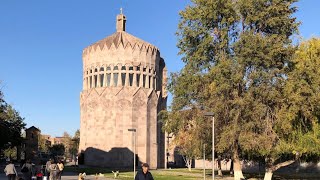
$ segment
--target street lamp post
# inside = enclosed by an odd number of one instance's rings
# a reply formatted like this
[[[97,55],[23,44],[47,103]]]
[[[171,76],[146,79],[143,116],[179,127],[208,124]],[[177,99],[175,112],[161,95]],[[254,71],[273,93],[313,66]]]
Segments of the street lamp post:
[[[214,164],[215,160],[214,155],[214,113],[212,112],[206,112],[204,115],[207,117],[212,117],[212,164],[213,162],[212,167],[212,179],[214,180]]]
[[[129,129],[127,130],[133,133],[133,137],[134,141],[133,139],[134,143],[133,141],[134,146],[133,144],[134,148],[133,147],[134,154],[134,159],[133,157],[134,161],[133,165],[134,171],[133,179],[135,179],[136,169],[136,136],[135,132],[136,134],[136,129],[132,128],[133,129]]]

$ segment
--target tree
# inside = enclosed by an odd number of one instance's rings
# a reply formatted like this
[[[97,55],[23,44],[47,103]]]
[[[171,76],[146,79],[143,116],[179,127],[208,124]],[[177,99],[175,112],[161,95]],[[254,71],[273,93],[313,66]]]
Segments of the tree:
[[[0,153],[2,153],[5,149],[4,153],[16,156],[19,160],[20,156],[19,148],[16,148],[22,145],[21,144],[23,139],[21,136],[21,131],[25,128],[26,124],[22,121],[25,119],[20,116],[19,112],[14,109],[11,105],[7,104],[5,100],[4,101],[4,96],[1,90],[0,91],[0,143]]]
[[[4,154],[5,156],[10,158],[10,160],[17,159],[17,148],[15,147],[10,147],[4,150]]]
[[[44,136],[40,135],[39,142],[39,150],[42,152],[48,152],[50,145],[50,143]]]
[[[320,82],[318,78],[320,74],[320,39],[312,39],[299,45],[299,49],[295,52],[293,60],[290,62],[288,72],[285,77],[285,81],[279,94],[282,98],[278,98],[279,102],[272,106],[274,110],[270,111],[270,117],[265,120],[265,126],[260,126],[262,133],[255,133],[251,132],[247,135],[256,137],[256,142],[260,147],[256,145],[250,145],[245,149],[255,147],[256,153],[265,158],[266,168],[265,180],[271,180],[274,171],[282,167],[292,163],[299,158],[307,160],[311,157],[314,159],[319,157],[320,143],[319,139],[320,135],[319,127],[320,99]]]
[[[271,159],[273,152],[266,149],[276,146],[280,141],[274,128],[281,119],[277,116],[281,109],[284,102],[283,91],[290,63],[295,49],[291,42],[291,36],[297,32],[298,23],[292,15],[297,9],[292,5],[296,0],[278,0],[274,1],[264,0],[232,0],[220,1],[192,0],[193,4],[180,13],[181,17],[178,33],[179,40],[178,45],[182,59],[185,64],[184,68],[179,72],[171,75],[171,81],[169,89],[173,95],[172,113],[191,108],[203,108],[207,111],[214,111],[217,128],[215,132],[216,142],[216,149],[219,153],[230,151],[234,164],[235,179],[243,178],[240,162],[240,154],[256,154],[261,157],[265,157],[267,162]]]
[[[80,133],[79,128],[75,133],[72,139],[72,142],[70,147],[69,152],[71,155],[76,155],[78,151],[79,147],[80,137]]]
[[[1,151],[4,147],[9,141],[9,124],[6,120],[7,118],[6,109],[7,105],[4,99],[2,91],[0,91],[0,137],[1,135],[0,142],[0,149]]]
[[[268,158],[266,171],[267,171],[265,179],[271,179],[273,172],[279,168],[294,162],[295,158],[301,158],[305,160],[310,160],[310,156],[314,160],[319,159],[320,151],[320,140],[319,142],[320,132],[319,118],[320,112],[320,81],[318,77],[320,76],[320,39],[313,38],[308,41],[301,43],[298,49],[295,53],[290,72],[289,71],[283,93],[285,101],[277,114],[280,120],[274,123],[274,133],[276,136],[278,141],[266,154]]]
[[[64,144],[65,148],[65,155],[69,157],[70,155],[70,148],[72,144],[72,137],[66,132],[63,133],[63,138],[62,143]]]
[[[56,144],[52,145],[49,149],[49,150],[53,156],[60,156],[64,155],[65,151],[65,145],[63,144]]]
[[[9,126],[7,127],[9,130],[9,141],[11,142],[12,146],[20,146],[23,140],[21,133],[22,129],[24,129],[26,125],[24,122],[24,118],[21,117],[18,111],[15,110],[11,105],[7,105],[6,110],[6,121],[8,122]]]
[[[190,172],[192,165],[193,159],[196,159],[202,157],[203,145],[204,142],[212,142],[205,139],[212,136],[211,131],[208,132],[206,127],[212,125],[204,120],[201,116],[196,116],[194,115],[202,112],[197,109],[187,109],[189,110],[178,111],[171,113],[165,111],[160,113],[161,119],[167,122],[165,127],[164,125],[164,130],[168,133],[174,136],[173,142],[178,150],[179,154],[182,155],[188,169]],[[210,152],[205,153],[208,155]],[[210,155],[206,157],[211,157]]]

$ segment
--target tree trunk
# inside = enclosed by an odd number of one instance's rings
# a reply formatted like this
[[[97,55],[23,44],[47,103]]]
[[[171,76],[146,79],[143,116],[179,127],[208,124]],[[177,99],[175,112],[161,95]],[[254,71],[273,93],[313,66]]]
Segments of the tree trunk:
[[[295,162],[295,160],[291,160],[287,161],[274,165],[275,160],[273,159],[268,158],[267,160],[266,158],[266,170],[264,178],[264,180],[271,180],[273,175],[273,172],[281,168],[282,167],[288,166],[289,165]]]
[[[244,179],[244,177],[242,173],[242,170],[240,160],[238,155],[238,151],[236,150],[234,150],[233,155],[233,160],[234,176],[234,180],[239,180]]]
[[[187,166],[189,171],[193,170],[192,169],[192,158],[184,157],[183,156],[184,162],[185,160],[186,166]]]
[[[273,175],[273,172],[271,171],[266,171],[264,178],[264,180],[271,180]]]
[[[188,164],[188,171],[192,171],[192,169],[191,164]]]
[[[192,169],[192,159],[187,158],[187,162],[188,170],[191,171]]]

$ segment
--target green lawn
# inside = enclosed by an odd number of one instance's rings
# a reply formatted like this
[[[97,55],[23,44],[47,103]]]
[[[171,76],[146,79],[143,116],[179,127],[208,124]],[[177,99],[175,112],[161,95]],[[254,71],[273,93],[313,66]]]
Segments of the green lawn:
[[[190,172],[188,170],[184,169],[171,169],[173,170],[167,169],[169,170],[152,170],[150,171],[155,179],[160,180],[169,180],[167,179],[174,180],[197,180],[202,178],[203,177],[203,173],[202,170],[195,169]],[[120,170],[120,175],[118,179],[124,180],[128,180],[133,178],[133,172],[121,172]],[[108,177],[113,178],[113,173],[105,173],[105,176]],[[208,169],[208,173],[207,176],[208,178],[211,176]]]
[[[185,168],[181,168],[179,169],[171,169],[163,170],[165,169],[155,170],[151,170],[153,177],[158,180],[198,180],[203,178],[203,169],[194,169],[190,172]],[[101,173],[105,175],[106,177],[113,178],[114,176],[111,169],[103,168],[92,168],[94,167],[86,168],[82,168],[66,166],[65,171],[80,173],[86,172],[87,175],[92,175]],[[305,179],[320,179],[320,175],[316,173],[284,173],[286,174],[276,172],[274,175],[274,178],[281,179],[295,179],[297,180],[302,178]],[[120,175],[117,179],[124,180],[129,180],[133,179],[133,171],[129,170],[119,170]],[[263,179],[264,173],[244,173],[245,178],[254,178]],[[212,174],[211,169],[206,169],[206,176],[209,180]],[[229,172],[223,172],[224,176],[222,177],[230,177]],[[113,169],[116,170],[118,169]]]
[[[180,169],[156,170],[152,170],[150,171],[155,179],[160,180],[169,180],[167,179],[174,180],[196,180],[201,179],[203,176],[203,170],[199,169],[193,169],[190,173],[186,168],[182,168]],[[81,168],[66,166],[65,171],[80,173],[86,172],[87,175],[97,174],[101,173],[105,175],[106,177],[113,178],[114,176],[111,169],[103,168]],[[133,179],[133,171],[129,170],[119,170],[120,174],[118,178],[118,179],[123,180],[129,180]],[[212,171],[208,169],[206,172],[207,177],[209,178],[211,177],[211,173]]]

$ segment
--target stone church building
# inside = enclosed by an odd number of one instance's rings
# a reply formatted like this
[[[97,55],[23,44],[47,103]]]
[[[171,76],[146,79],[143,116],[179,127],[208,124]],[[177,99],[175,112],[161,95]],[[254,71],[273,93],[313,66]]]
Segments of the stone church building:
[[[96,166],[125,168],[133,166],[133,153],[135,147],[137,160],[136,164],[147,162],[151,168],[159,168],[164,167],[165,159],[165,136],[161,129],[162,125],[157,115],[161,110],[166,109],[167,95],[166,88],[167,72],[164,60],[160,55],[159,49],[153,45],[138,38],[126,32],[126,18],[121,12],[116,19],[116,32],[109,36],[87,47],[83,51],[83,89],[80,96],[81,123],[80,128],[80,144],[79,151],[82,152],[84,159],[84,164]],[[135,129],[136,132],[128,131],[128,129]],[[134,137],[136,141],[136,145],[134,148]]]

